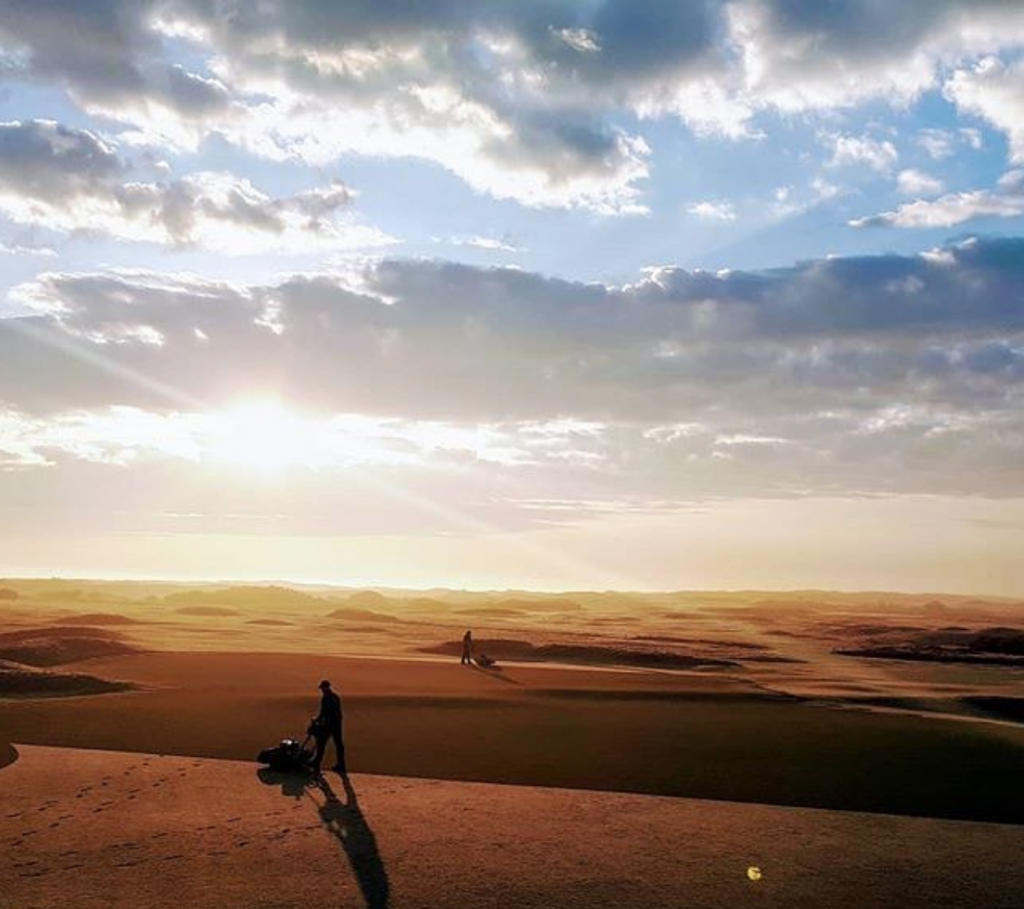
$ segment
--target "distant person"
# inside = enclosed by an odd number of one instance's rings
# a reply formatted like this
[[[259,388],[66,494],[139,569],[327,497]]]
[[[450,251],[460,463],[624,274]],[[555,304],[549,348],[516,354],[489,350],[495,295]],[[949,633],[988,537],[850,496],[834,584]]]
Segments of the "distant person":
[[[462,641],[462,653],[460,665],[473,665],[473,647],[472,630],[467,630],[464,635]]]
[[[343,711],[340,697],[332,689],[330,680],[322,680],[319,685],[322,694],[320,711],[313,722],[311,729],[316,741],[316,751],[310,766],[317,774],[320,770],[328,739],[333,739],[336,752],[336,763],[332,769],[343,775],[347,774],[342,728],[343,724]]]

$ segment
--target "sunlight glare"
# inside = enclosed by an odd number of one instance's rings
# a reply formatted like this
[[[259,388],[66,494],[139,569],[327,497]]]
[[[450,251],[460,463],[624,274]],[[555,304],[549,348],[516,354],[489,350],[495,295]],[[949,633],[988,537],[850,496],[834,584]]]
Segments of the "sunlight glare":
[[[293,467],[310,466],[313,455],[318,449],[315,426],[274,403],[259,403],[242,406],[218,415],[210,440],[208,451],[213,460],[262,473],[276,474]]]

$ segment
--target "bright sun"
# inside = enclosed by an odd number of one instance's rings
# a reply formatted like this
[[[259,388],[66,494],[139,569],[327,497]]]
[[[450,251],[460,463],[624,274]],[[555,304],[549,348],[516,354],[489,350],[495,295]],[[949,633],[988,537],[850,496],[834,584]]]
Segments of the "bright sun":
[[[208,451],[213,459],[232,465],[263,473],[279,473],[287,469],[308,463],[315,448],[309,423],[275,404],[260,403],[239,407],[218,415],[211,434]]]

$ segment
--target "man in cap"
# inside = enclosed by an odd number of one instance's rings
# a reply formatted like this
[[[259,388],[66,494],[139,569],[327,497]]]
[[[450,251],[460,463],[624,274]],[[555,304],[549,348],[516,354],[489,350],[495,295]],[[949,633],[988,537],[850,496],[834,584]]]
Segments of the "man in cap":
[[[316,742],[316,750],[311,766],[314,772],[319,772],[328,740],[333,739],[336,752],[336,763],[333,769],[342,774],[346,774],[345,750],[342,736],[343,715],[341,699],[332,689],[331,682],[325,679],[318,684],[322,694],[320,711],[313,723],[312,729]]]

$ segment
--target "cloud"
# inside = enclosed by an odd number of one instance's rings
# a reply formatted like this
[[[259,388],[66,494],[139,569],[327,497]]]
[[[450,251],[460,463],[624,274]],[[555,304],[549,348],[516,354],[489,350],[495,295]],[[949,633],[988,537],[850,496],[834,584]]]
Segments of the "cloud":
[[[222,400],[282,384],[300,399],[320,407],[342,395],[358,408],[434,418],[456,413],[494,421],[506,415],[544,420],[565,412],[586,420],[644,412],[687,422],[688,402],[716,400],[722,389],[738,383],[801,383],[816,375],[844,394],[878,369],[877,382],[891,374],[908,394],[925,345],[941,350],[1017,335],[1024,327],[1024,317],[1015,303],[1024,284],[1022,240],[971,240],[924,255],[817,260],[768,272],[703,272],[663,266],[624,287],[568,282],[510,268],[481,268],[440,261],[387,259],[367,264],[357,291],[341,276],[300,274],[271,285],[241,285],[181,275],[133,271],[43,275],[17,288],[12,298],[37,315],[0,320],[0,377],[14,399],[51,400],[61,388],[73,405],[158,403],[161,388],[177,388],[187,400]],[[147,376],[148,386],[124,381],[125,373]]]
[[[600,438],[602,426],[581,424],[582,429],[567,421],[461,425],[443,422],[377,418],[356,414],[336,414],[320,418],[300,417],[267,406],[243,408],[221,413],[184,412],[158,413],[124,405],[94,410],[70,410],[42,419],[28,417],[11,408],[0,412],[0,469],[50,466],[55,458],[67,456],[83,461],[119,466],[161,458],[238,467],[237,456],[260,468],[260,452],[252,450],[269,441],[260,424],[269,422],[288,432],[289,440],[275,440],[280,449],[274,453],[290,466],[327,470],[363,465],[419,465],[430,460],[445,461],[471,459],[476,462],[508,466],[560,462],[572,456],[585,461],[577,447],[567,451],[566,442]]]
[[[950,131],[936,128],[926,128],[919,131],[917,137],[917,143],[933,160],[942,160],[949,157],[954,153],[955,137]]]
[[[1020,45],[1024,31],[1024,8],[994,0],[912,0],[896,5],[879,4],[873,0],[853,0],[839,4],[818,3],[813,0],[741,0],[728,6],[733,38],[742,50],[749,90],[763,103],[791,113],[853,106],[878,97],[904,103],[935,87],[944,62],[953,63],[965,57]]]
[[[732,204],[728,202],[721,202],[703,201],[692,205],[687,209],[689,212],[705,219],[725,221],[735,221],[737,216],[734,208]]]
[[[762,112],[826,112],[880,98],[902,104],[939,85],[940,74],[970,58],[1024,44],[1024,11],[996,0],[915,0],[890,7],[868,0],[823,4],[797,0],[704,0],[693,2],[606,0],[584,5],[543,0],[460,2],[441,0],[405,5],[283,0],[252,4],[234,0],[103,0],[88,4],[44,4],[5,0],[0,18],[0,60],[16,79],[61,86],[82,109],[124,125],[123,141],[196,147],[204,138],[217,135],[268,158],[323,164],[348,153],[418,157],[439,163],[481,192],[538,207],[580,207],[606,213],[643,212],[642,185],[649,172],[649,150],[643,136],[644,120],[677,116],[698,134],[743,139],[764,135],[756,120]],[[1010,129],[1014,121],[1010,83],[998,110],[986,108],[969,83],[993,77],[992,72],[957,72],[946,87],[958,104]],[[881,150],[848,152],[878,168],[892,157],[881,142]]]
[[[894,210],[849,221],[852,227],[938,228],[954,226],[981,217],[995,217],[1010,218],[1024,215],[1024,171],[1009,171],[1000,181],[995,190],[981,190],[947,194],[933,200],[919,199],[902,205]]]
[[[246,401],[275,400],[291,406],[311,442],[302,469],[332,470],[346,463],[421,465],[503,465],[526,483],[533,498],[560,498],[570,475],[574,497],[599,499],[838,491],[971,491],[997,495],[1024,490],[1019,451],[1024,441],[1024,316],[1016,302],[1024,291],[1024,240],[972,239],[921,255],[817,260],[766,272],[703,272],[671,267],[652,269],[634,283],[618,286],[564,281],[510,268],[483,268],[438,261],[384,259],[366,264],[357,284],[337,274],[298,274],[272,284],[245,284],[142,271],[44,274],[18,287],[13,299],[31,314],[0,319],[1,448],[8,466],[28,471],[68,459],[112,465],[210,456],[218,418]]]
[[[28,246],[16,243],[10,244],[0,242],[0,254],[6,255],[21,256],[57,257],[58,253],[53,248],[42,246]]]
[[[224,173],[202,172],[163,182],[141,182],[129,180],[130,166],[117,155],[116,149],[89,131],[70,128],[48,120],[0,123],[0,209],[17,223],[70,231],[94,232],[134,241],[147,241],[179,247],[194,246],[242,254],[271,250],[282,252],[384,245],[391,240],[381,232],[338,215],[348,210],[352,195],[342,183],[309,190],[292,197],[275,199],[260,191],[247,180]]]
[[[941,180],[931,175],[916,169],[904,169],[897,174],[897,189],[903,195],[926,196],[933,196],[942,193],[944,186]]]
[[[971,68],[956,71],[945,83],[944,93],[961,111],[980,116],[1005,133],[1009,140],[1011,160],[1016,163],[1024,162],[1024,61],[1007,64],[993,56],[987,56]]]
[[[511,253],[517,253],[526,251],[524,248],[506,239],[477,235],[469,235],[465,236],[453,236],[443,241],[455,246],[464,246],[491,251]]]
[[[832,148],[831,166],[858,165],[865,165],[878,172],[887,172],[898,162],[898,153],[894,145],[889,140],[878,140],[865,136],[853,136],[838,134],[831,134],[823,137],[824,143]]]
[[[156,0],[97,0],[87,3],[39,3],[32,0],[4,0],[0,13],[0,51],[8,77],[60,84],[85,111],[152,130],[181,144],[194,147],[210,119],[228,116],[234,104],[227,87],[214,77],[189,70],[165,57],[161,34],[155,26],[157,11],[164,5]]]

